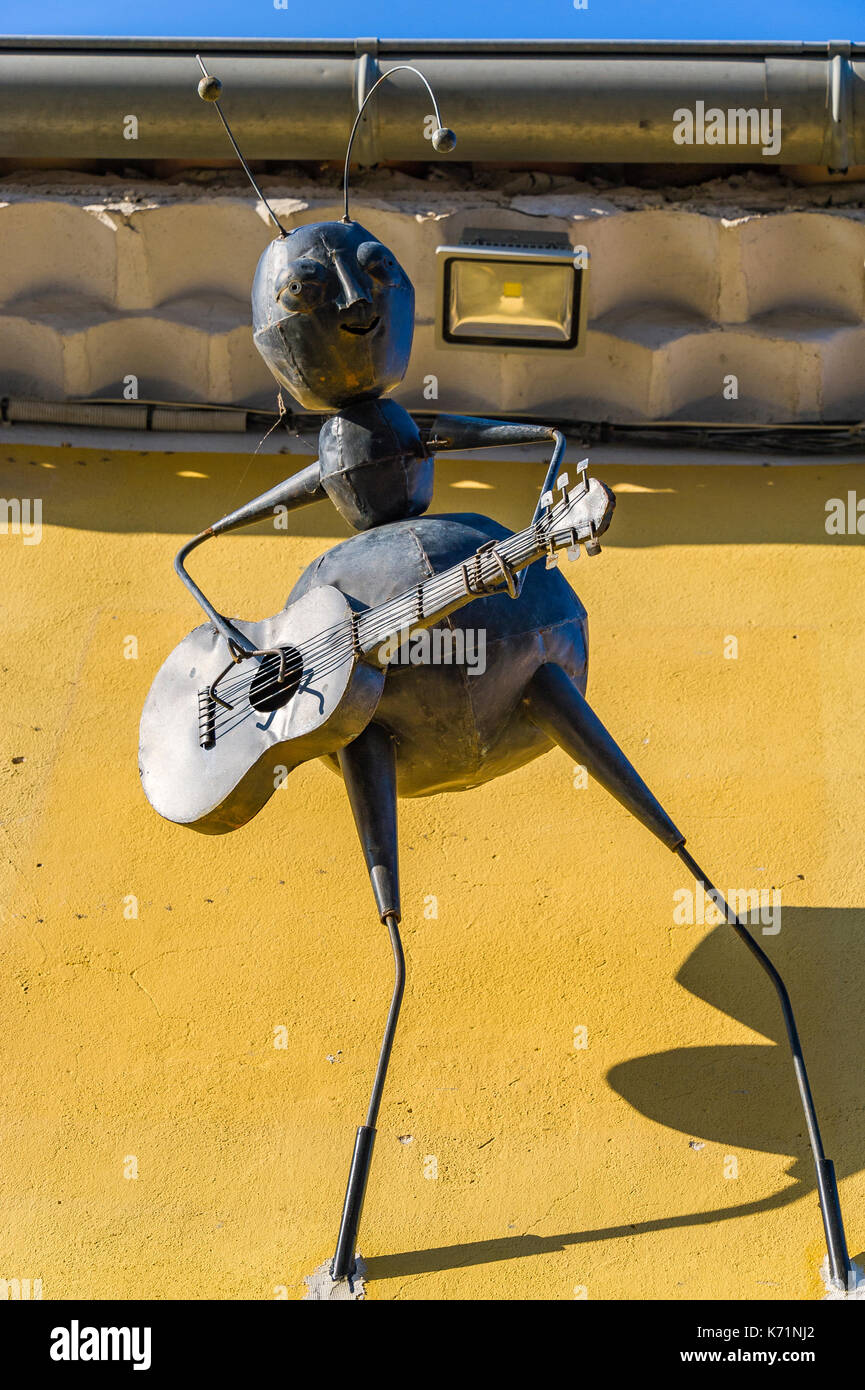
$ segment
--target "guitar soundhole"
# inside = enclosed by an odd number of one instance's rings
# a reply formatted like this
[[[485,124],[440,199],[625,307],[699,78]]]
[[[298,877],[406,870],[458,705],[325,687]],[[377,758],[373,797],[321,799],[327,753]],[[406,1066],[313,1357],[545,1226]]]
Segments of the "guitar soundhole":
[[[303,663],[300,653],[294,648],[286,647],[282,649],[285,657],[283,682],[279,681],[280,664],[279,657],[275,654],[264,657],[250,686],[249,699],[251,705],[256,711],[269,712],[281,708],[290,700],[298,688],[302,677]]]

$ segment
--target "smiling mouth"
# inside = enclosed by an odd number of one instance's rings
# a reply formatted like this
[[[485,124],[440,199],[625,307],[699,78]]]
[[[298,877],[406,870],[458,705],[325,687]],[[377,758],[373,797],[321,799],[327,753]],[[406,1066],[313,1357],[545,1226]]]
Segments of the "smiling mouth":
[[[375,316],[368,322],[364,324],[340,324],[342,331],[358,336],[364,336],[374,331],[380,323],[380,316]]]

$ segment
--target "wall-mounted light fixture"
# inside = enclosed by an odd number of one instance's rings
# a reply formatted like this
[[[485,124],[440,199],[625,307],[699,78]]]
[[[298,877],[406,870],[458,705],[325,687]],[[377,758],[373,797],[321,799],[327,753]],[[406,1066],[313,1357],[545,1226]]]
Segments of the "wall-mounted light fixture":
[[[468,348],[585,351],[587,298],[586,285],[588,258],[585,248],[574,248],[565,233],[550,232],[528,233],[510,230],[466,229],[457,246],[439,246],[437,345]]]

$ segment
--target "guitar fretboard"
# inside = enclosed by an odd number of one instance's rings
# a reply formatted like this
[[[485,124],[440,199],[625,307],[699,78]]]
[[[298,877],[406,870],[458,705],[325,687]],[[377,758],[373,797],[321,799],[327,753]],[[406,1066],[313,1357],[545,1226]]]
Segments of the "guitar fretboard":
[[[389,601],[360,615],[355,626],[359,647],[365,654],[397,634],[431,625],[470,600],[505,587],[503,567],[514,572],[523,569],[545,552],[548,518],[543,518],[530,527],[489,547],[483,547],[465,561],[433,576]]]

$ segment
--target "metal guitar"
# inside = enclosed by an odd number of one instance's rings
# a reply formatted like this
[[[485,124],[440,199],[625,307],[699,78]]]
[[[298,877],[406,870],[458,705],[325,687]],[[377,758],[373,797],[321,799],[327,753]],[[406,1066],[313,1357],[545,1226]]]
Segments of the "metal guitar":
[[[236,621],[233,626],[249,647],[232,642],[227,666],[225,640],[213,623],[197,627],[176,647],[158,672],[145,703],[140,726],[140,772],[146,797],[160,816],[207,833],[223,833],[244,825],[263,807],[278,785],[275,766],[293,768],[306,761],[339,750],[358,736],[372,720],[384,687],[389,639],[431,626],[479,596],[501,591],[517,597],[520,571],[545,554],[552,558],[564,548],[575,558],[583,541],[589,554],[597,553],[615,504],[612,493],[597,479],[589,478],[584,466],[582,483],[570,491],[561,479],[561,501],[549,492],[530,527],[499,542],[489,542],[463,562],[372,608],[354,609],[344,594],[329,585],[319,586],[273,617],[259,622]]]

